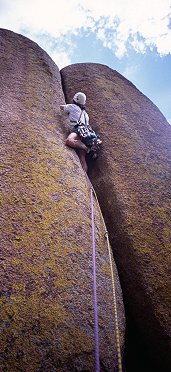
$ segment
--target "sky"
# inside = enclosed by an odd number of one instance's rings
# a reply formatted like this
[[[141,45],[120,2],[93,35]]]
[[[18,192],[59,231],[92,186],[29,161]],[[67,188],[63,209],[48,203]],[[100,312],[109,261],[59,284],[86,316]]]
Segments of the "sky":
[[[38,43],[51,57],[60,69],[71,64],[83,62],[91,62],[104,64],[117,71],[129,80],[156,105],[171,125],[171,0],[56,0],[0,0],[0,27],[19,33]]]

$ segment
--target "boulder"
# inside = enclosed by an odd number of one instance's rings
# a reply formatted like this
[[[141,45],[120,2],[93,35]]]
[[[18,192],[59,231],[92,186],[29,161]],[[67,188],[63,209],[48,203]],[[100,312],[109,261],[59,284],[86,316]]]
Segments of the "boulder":
[[[1,371],[62,371],[95,371],[95,352],[93,288],[92,238],[92,212],[90,200],[90,185],[75,151],[65,146],[64,141],[68,128],[68,120],[62,116],[58,105],[65,103],[61,83],[61,78],[58,68],[48,55],[35,43],[22,36],[7,30],[0,29],[0,89],[1,114],[0,119],[1,143],[1,214],[0,218],[1,230],[1,272],[0,276],[1,326]],[[105,234],[106,228],[103,222],[97,199],[93,197],[93,207],[95,218],[96,271],[100,361],[101,371],[113,371],[118,369],[119,356],[117,351],[116,328],[109,256]],[[121,289],[115,263],[113,262],[119,333],[120,350],[123,354],[125,320]]]
[[[141,371],[140,365],[144,359],[145,366],[142,370],[166,371],[170,372],[171,360],[171,350],[170,346],[171,334],[170,310],[171,306],[170,285],[170,276],[171,222],[170,215],[171,199],[170,176],[171,148],[171,127],[157,107],[130,82],[117,72],[104,65],[93,63],[80,63],[65,67],[61,71],[62,83],[67,103],[71,101],[75,91],[83,91],[87,96],[87,109],[92,127],[99,133],[103,141],[99,157],[96,162],[89,164],[89,176],[96,191],[109,233],[111,244],[118,269],[124,296],[128,326],[127,335],[127,351],[133,343],[133,356],[128,355],[128,371]],[[140,354],[140,361],[135,366],[136,352]],[[139,350],[136,349],[136,343],[139,344]]]

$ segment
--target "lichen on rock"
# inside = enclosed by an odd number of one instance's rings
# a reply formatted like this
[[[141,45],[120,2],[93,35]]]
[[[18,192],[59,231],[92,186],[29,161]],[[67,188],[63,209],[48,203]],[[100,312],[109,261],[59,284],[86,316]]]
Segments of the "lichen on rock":
[[[170,233],[171,229],[170,210],[171,191],[170,187],[171,135],[171,127],[157,107],[130,82],[117,72],[106,66],[96,63],[78,63],[66,67],[61,70],[61,77],[67,103],[71,101],[74,92],[83,91],[87,96],[87,110],[90,116],[90,122],[95,130],[99,133],[103,141],[100,153],[95,165],[89,163],[89,176],[95,188],[110,236],[110,240],[117,265],[123,291],[127,317],[129,316],[131,325],[127,333],[127,349],[133,340],[133,351],[131,357],[130,371],[139,370],[140,366],[139,360],[135,366],[136,346],[139,342],[139,357],[142,363],[144,349],[148,355],[148,364],[146,358],[144,369],[151,362],[151,370],[169,372],[171,363],[170,324],[170,275],[169,271],[170,261]],[[136,328],[136,335],[131,333],[134,327]]]
[[[64,143],[68,125],[68,121],[60,115],[59,105],[65,102],[61,84],[61,78],[58,68],[47,54],[36,44],[23,36],[0,29],[1,68],[1,158],[2,162],[1,171],[2,180],[1,189],[1,231],[2,235],[1,244],[2,259],[0,280],[1,284],[2,323],[1,352],[1,366],[3,371],[85,371],[93,371],[95,364],[94,321],[93,296],[92,255],[90,192],[88,183],[75,151],[66,147]],[[97,203],[94,199],[97,260],[97,288],[99,312],[99,330],[101,370],[112,371],[117,368],[118,360],[115,333],[110,266],[103,224]],[[121,288],[116,267],[113,261],[115,275],[121,349],[122,353],[124,346],[124,332],[125,322]]]

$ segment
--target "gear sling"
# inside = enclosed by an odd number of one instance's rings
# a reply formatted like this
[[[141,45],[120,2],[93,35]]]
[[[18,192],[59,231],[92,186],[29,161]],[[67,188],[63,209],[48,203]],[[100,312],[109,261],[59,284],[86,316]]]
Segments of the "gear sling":
[[[96,146],[101,143],[100,137],[99,137],[91,127],[90,125],[86,123],[86,117],[84,113],[85,123],[85,124],[81,121],[81,117],[84,112],[84,110],[81,110],[81,112],[79,120],[76,122],[71,121],[71,122],[76,123],[73,128],[73,132],[74,132],[79,135],[82,141],[86,146],[90,148],[95,145]]]

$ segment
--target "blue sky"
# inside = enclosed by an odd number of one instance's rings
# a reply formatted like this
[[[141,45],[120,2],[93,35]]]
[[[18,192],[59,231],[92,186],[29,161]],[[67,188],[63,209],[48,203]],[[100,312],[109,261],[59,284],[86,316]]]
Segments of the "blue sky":
[[[39,44],[52,58],[60,69],[72,63],[85,62],[94,62],[104,64],[119,72],[133,83],[143,93],[155,103],[171,124],[171,0],[59,0],[0,0],[0,27],[8,29],[28,37]]]

